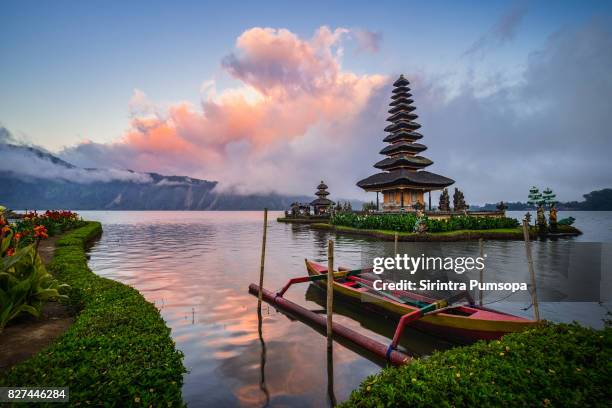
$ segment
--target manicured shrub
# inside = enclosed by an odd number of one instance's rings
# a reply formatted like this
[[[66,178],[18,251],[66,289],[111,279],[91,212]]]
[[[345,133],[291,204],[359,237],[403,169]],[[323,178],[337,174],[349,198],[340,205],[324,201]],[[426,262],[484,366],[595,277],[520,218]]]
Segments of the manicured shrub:
[[[68,331],[49,347],[31,358],[15,366],[4,376],[0,378],[0,386],[70,386],[70,405],[91,406],[183,406],[181,394],[182,376],[185,371],[182,361],[182,353],[176,349],[168,328],[154,305],[146,301],[140,293],[133,288],[115,281],[97,276],[88,268],[84,245],[101,233],[101,225],[96,222],[91,222],[58,240],[55,255],[48,267],[60,280],[71,285],[70,302],[81,310],[75,321]]]
[[[608,407],[612,397],[610,382],[612,375],[612,331],[609,327],[601,331],[585,328],[575,324],[558,324],[545,323],[540,327],[523,332],[507,335],[500,340],[488,342],[482,341],[470,346],[435,353],[429,358],[416,360],[400,368],[387,368],[378,374],[367,378],[342,406],[347,407],[446,407],[485,406],[524,407],[546,406],[557,407]]]
[[[416,215],[412,213],[400,214],[366,214],[344,213],[337,213],[331,217],[330,224],[350,227],[360,229],[367,229],[386,230],[404,232],[413,232],[417,221]],[[478,230],[497,229],[516,228],[520,225],[516,219],[504,217],[481,217],[469,216],[452,216],[448,219],[440,220],[424,218],[428,232],[444,232],[462,230]]]

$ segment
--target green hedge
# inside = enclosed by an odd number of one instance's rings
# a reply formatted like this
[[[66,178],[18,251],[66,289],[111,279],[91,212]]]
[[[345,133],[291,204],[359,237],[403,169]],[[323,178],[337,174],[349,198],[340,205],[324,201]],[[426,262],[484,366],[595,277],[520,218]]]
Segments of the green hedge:
[[[507,335],[499,341],[479,342],[470,346],[435,353],[429,358],[417,360],[400,368],[386,368],[381,373],[367,378],[342,406],[347,407],[445,407],[480,406],[531,407],[540,406],[563,407],[608,407],[612,398],[610,383],[612,376],[612,331],[609,327],[601,331],[584,328],[576,324],[556,324],[546,323],[540,327],[521,333]]]
[[[404,232],[414,232],[417,221],[416,215],[412,213],[400,214],[369,214],[363,215],[346,212],[336,214],[331,217],[330,223],[334,225],[338,225],[361,229],[365,229],[386,230]],[[504,217],[452,216],[448,219],[442,220],[436,220],[425,217],[428,232],[446,232],[460,230],[475,230],[498,229],[515,228],[520,225],[516,219]]]
[[[182,353],[176,349],[168,328],[154,305],[146,301],[140,293],[133,288],[115,281],[97,276],[88,267],[84,246],[102,232],[100,223],[91,222],[58,240],[55,255],[48,267],[60,281],[71,284],[70,302],[80,310],[75,322],[64,335],[50,346],[33,357],[17,365],[0,379],[0,386],[70,386],[70,405],[115,406],[184,406],[181,395],[182,375],[185,371],[182,361]]]

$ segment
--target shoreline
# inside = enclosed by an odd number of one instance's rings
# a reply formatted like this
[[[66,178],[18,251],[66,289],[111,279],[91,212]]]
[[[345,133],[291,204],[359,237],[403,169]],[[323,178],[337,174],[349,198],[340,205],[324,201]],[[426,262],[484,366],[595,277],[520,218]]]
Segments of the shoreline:
[[[51,387],[70,386],[70,404],[115,405],[128,405],[132,402],[156,406],[162,405],[183,406],[182,393],[183,374],[186,370],[183,364],[183,353],[176,348],[168,327],[155,306],[149,302],[134,288],[119,282],[96,275],[88,266],[86,248],[102,234],[101,223],[89,221],[85,226],[72,230],[57,240],[54,255],[47,268],[58,280],[71,286],[69,304],[78,310],[74,323],[58,339],[36,354],[14,366],[0,377],[0,386],[28,386]],[[138,378],[138,386],[132,386],[133,378]]]

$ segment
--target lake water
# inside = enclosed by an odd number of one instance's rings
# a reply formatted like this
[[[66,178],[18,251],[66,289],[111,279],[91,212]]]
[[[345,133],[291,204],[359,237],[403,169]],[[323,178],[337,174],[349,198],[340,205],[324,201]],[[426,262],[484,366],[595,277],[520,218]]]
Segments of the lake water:
[[[178,346],[185,354],[186,373],[183,394],[189,406],[264,406],[320,407],[345,400],[364,378],[379,371],[381,362],[370,359],[335,342],[332,358],[328,358],[325,338],[305,324],[290,319],[264,303],[262,335],[258,332],[257,299],[247,293],[249,283],[258,281],[262,226],[262,212],[86,212],[81,213],[85,219],[102,221],[105,232],[91,250],[90,267],[95,273],[133,286],[158,307],[171,329]],[[571,214],[585,234],[577,238],[534,243],[534,259],[538,276],[538,292],[544,295],[541,311],[545,318],[557,321],[577,321],[599,328],[606,309],[594,301],[609,296],[612,231],[612,213],[605,212],[560,213],[560,218]],[[304,226],[277,223],[274,219],[282,213],[271,212],[269,220],[264,287],[276,290],[290,278],[305,275],[304,258],[326,262],[327,239],[335,239],[336,264],[358,267],[372,254],[384,255],[389,246],[371,239],[333,235]],[[524,243],[515,241],[490,241],[485,243],[487,258],[486,278],[491,281],[524,280],[527,275]],[[386,343],[395,327],[338,302],[336,320]],[[477,255],[478,242],[405,244],[401,247],[408,252],[456,256]],[[411,330],[401,344],[412,355],[427,355],[434,349],[444,349],[452,345]],[[302,284],[291,288],[285,297],[312,310],[323,310],[324,295],[315,288]],[[502,294],[487,294],[486,301],[493,302],[492,307],[531,317],[528,299],[513,296],[502,300]],[[586,275],[589,285],[582,291],[574,290]],[[524,213],[509,213],[520,218]]]

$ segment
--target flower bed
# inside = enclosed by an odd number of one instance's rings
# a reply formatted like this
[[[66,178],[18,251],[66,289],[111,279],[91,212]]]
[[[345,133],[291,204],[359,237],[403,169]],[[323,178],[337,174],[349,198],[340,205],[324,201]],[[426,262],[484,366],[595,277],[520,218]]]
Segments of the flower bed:
[[[33,357],[13,367],[0,381],[0,386],[70,386],[70,405],[93,406],[182,406],[181,390],[182,375],[185,371],[182,361],[182,353],[176,350],[168,328],[154,305],[146,301],[138,291],[124,284],[97,276],[88,267],[84,246],[102,232],[100,223],[90,222],[57,240],[55,255],[48,267],[60,281],[70,284],[69,301],[81,311],[75,322],[64,335],[49,347]]]
[[[36,212],[27,214],[18,223],[8,224],[4,216],[4,207],[0,207],[0,333],[8,323],[24,314],[29,314],[35,317],[39,317],[43,306],[48,300],[57,300],[65,296],[59,292],[67,289],[67,285],[60,285],[46,269],[38,253],[38,247],[42,239],[46,239],[49,235],[71,229],[83,223],[75,212],[63,211],[48,211],[43,215],[39,216]]]
[[[363,215],[352,213],[337,213],[330,218],[330,224],[355,228],[360,229],[385,230],[403,232],[414,232],[419,223],[425,224],[427,232],[447,232],[461,230],[477,230],[500,229],[516,228],[520,225],[516,219],[505,217],[452,216],[448,219],[442,220],[438,220],[430,219],[425,216],[418,218],[414,213],[400,214],[367,214]]]
[[[612,331],[609,327],[602,331],[588,329],[575,324],[548,324],[525,332],[507,335],[499,341],[479,342],[473,345],[435,353],[427,359],[421,359],[401,368],[387,368],[378,374],[367,378],[342,406],[347,407],[391,407],[395,406],[420,407],[504,406],[508,407],[545,406],[608,407],[612,397],[609,381],[612,375]]]

